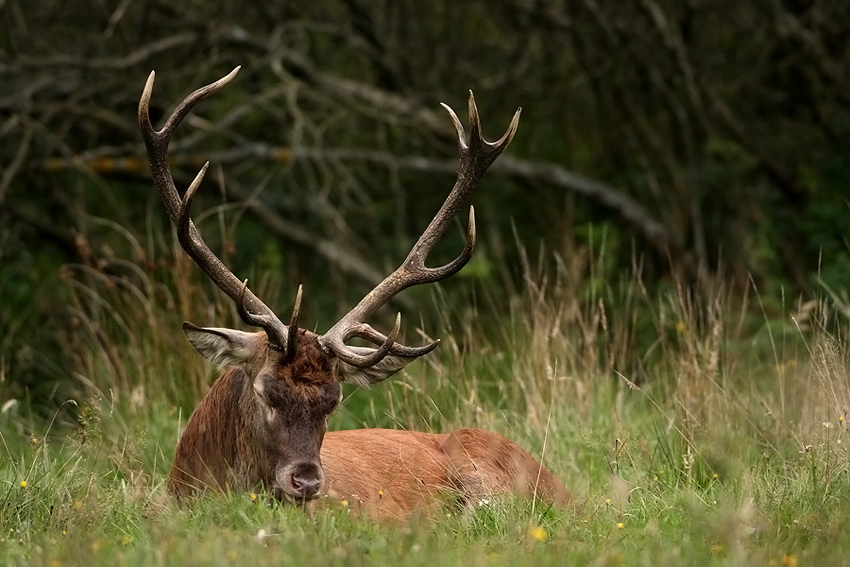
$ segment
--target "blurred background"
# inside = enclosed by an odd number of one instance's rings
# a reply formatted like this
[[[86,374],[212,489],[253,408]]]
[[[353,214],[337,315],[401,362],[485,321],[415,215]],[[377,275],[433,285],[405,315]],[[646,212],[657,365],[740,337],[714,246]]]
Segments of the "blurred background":
[[[171,144],[171,157],[177,185],[184,189],[205,161],[213,162],[192,214],[212,249],[272,307],[287,318],[298,283],[305,284],[303,325],[323,332],[400,262],[452,187],[457,160],[455,133],[440,101],[452,106],[465,123],[467,90],[474,90],[486,137],[499,138],[518,105],[524,110],[513,144],[482,180],[474,196],[480,241],[473,261],[460,275],[434,289],[406,291],[394,307],[405,312],[408,343],[419,326],[431,335],[464,325],[465,318],[495,319],[508,313],[508,303],[533,273],[539,288],[556,272],[571,306],[606,305],[605,314],[628,302],[630,321],[611,354],[612,333],[586,338],[589,349],[641,379],[659,332],[659,317],[628,301],[635,289],[649,298],[672,288],[685,306],[690,291],[708,285],[733,298],[757,292],[757,325],[804,307],[806,298],[821,294],[845,316],[850,275],[850,33],[850,3],[822,0],[688,1],[508,0],[314,0],[310,2],[0,0],[0,376],[4,400],[29,400],[35,408],[54,407],[89,384],[96,367],[121,381],[123,368],[163,358],[156,371],[176,372],[194,355],[179,336],[184,317],[202,325],[239,325],[235,313],[178,248],[150,177],[135,111],[149,71],[157,70],[151,113],[157,124],[185,95],[242,65],[237,80],[192,112]],[[441,245],[431,263],[452,257],[462,246],[464,230],[460,222]],[[206,370],[175,400],[189,409],[210,378]],[[751,333],[744,323],[729,333]],[[128,392],[139,379],[126,376]]]

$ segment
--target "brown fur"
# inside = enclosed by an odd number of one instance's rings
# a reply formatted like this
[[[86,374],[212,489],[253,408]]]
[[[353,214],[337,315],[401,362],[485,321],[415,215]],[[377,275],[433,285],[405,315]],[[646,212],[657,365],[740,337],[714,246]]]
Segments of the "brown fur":
[[[346,500],[349,506],[379,520],[389,519],[404,520],[415,514],[429,515],[447,499],[457,500],[473,506],[486,497],[514,493],[527,497],[538,497],[550,504],[563,505],[570,501],[570,495],[560,481],[515,443],[494,433],[473,429],[461,429],[445,434],[379,429],[362,429],[327,433],[321,453],[327,481],[325,495],[335,501]]]
[[[243,369],[230,368],[218,379],[193,413],[178,443],[168,485],[170,491],[180,498],[206,489],[254,490],[264,486],[281,498],[279,471],[283,465],[301,460],[314,461],[324,473],[321,494],[309,507],[342,501],[373,518],[403,520],[415,514],[429,514],[447,498],[471,504],[491,495],[513,493],[562,506],[571,497],[559,480],[516,444],[494,433],[464,428],[445,435],[373,428],[325,433],[326,419],[340,401],[335,359],[318,348],[314,334],[300,330],[298,356],[287,362],[260,337],[256,356],[243,367],[255,376],[252,380]],[[254,387],[257,382],[263,383],[259,391]]]
[[[246,390],[249,380],[242,370],[231,368],[226,371],[213,385],[193,413],[177,444],[174,461],[168,480],[168,489],[178,497],[209,488],[221,489],[234,488],[246,489],[262,482],[271,482],[269,471],[250,466],[254,454],[250,449],[250,440],[239,434],[249,430],[248,423],[250,407],[253,402]],[[241,406],[249,406],[243,410]]]

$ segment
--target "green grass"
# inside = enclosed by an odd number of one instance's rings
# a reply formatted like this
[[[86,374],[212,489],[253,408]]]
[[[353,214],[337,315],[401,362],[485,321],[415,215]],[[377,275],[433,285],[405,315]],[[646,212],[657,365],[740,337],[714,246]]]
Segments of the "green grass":
[[[647,292],[636,278],[579,300],[574,284],[558,273],[527,275],[525,288],[512,298],[486,295],[486,304],[452,315],[443,310],[436,335],[445,338],[440,349],[392,381],[368,390],[349,390],[331,428],[378,426],[443,431],[462,425],[492,429],[513,438],[546,463],[575,494],[575,506],[561,511],[518,499],[494,499],[468,511],[446,508],[444,516],[379,526],[340,508],[311,515],[246,494],[211,495],[184,507],[170,500],[164,485],[179,430],[215,373],[182,339],[178,325],[183,316],[217,326],[235,321],[231,307],[218,300],[206,300],[191,273],[157,282],[155,274],[125,276],[119,285],[103,274],[84,269],[71,279],[74,320],[63,343],[74,355],[75,401],[38,417],[23,403],[6,405],[0,416],[0,563],[12,565],[237,565],[247,564],[350,565],[371,564],[463,566],[478,565],[850,565],[850,483],[846,419],[849,397],[847,323],[825,303],[805,303],[787,318],[763,316],[761,305],[770,298],[739,299],[710,283],[693,292]],[[0,402],[10,397],[0,382]]]

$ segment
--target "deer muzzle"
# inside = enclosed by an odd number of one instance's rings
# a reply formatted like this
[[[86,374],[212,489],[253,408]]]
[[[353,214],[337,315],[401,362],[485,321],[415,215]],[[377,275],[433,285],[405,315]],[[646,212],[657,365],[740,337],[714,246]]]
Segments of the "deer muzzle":
[[[287,498],[298,501],[311,500],[318,497],[324,483],[324,473],[319,462],[301,461],[277,467],[275,478],[276,486]]]

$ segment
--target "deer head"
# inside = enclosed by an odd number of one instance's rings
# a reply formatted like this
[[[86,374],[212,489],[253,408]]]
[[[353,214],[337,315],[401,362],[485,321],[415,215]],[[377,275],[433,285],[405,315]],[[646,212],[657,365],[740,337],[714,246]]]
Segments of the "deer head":
[[[321,336],[297,326],[303,290],[299,286],[290,320],[287,325],[212,253],[190,217],[191,204],[210,163],[205,164],[181,198],[178,192],[169,166],[168,147],[175,130],[198,102],[216,93],[237,75],[239,66],[227,76],[190,94],[176,108],[158,132],[150,123],[149,108],[155,75],[150,73],[139,104],[139,121],[148,153],[153,181],[175,228],[180,245],[212,281],[233,301],[244,324],[262,329],[254,333],[222,328],[202,328],[186,321],[182,327],[192,346],[213,363],[238,369],[233,388],[215,402],[234,407],[228,414],[234,422],[208,424],[228,431],[235,448],[227,467],[266,484],[282,497],[301,500],[314,498],[322,487],[324,477],[319,454],[328,418],[340,402],[342,381],[368,386],[384,380],[413,360],[435,349],[439,340],[415,348],[396,342],[401,323],[400,312],[392,329],[386,336],[373,328],[365,321],[403,289],[415,285],[439,281],[459,271],[469,261],[476,241],[474,210],[470,206],[466,246],[455,260],[437,268],[426,267],[425,260],[485,171],[509,144],[516,131],[521,109],[517,110],[505,134],[496,142],[484,141],[473,95],[469,93],[469,133],[465,130],[454,111],[444,104],[457,131],[460,166],[456,183],[440,209],[411,250],[406,260],[362,299],[350,312]],[[356,336],[376,346],[358,347],[345,344]]]

